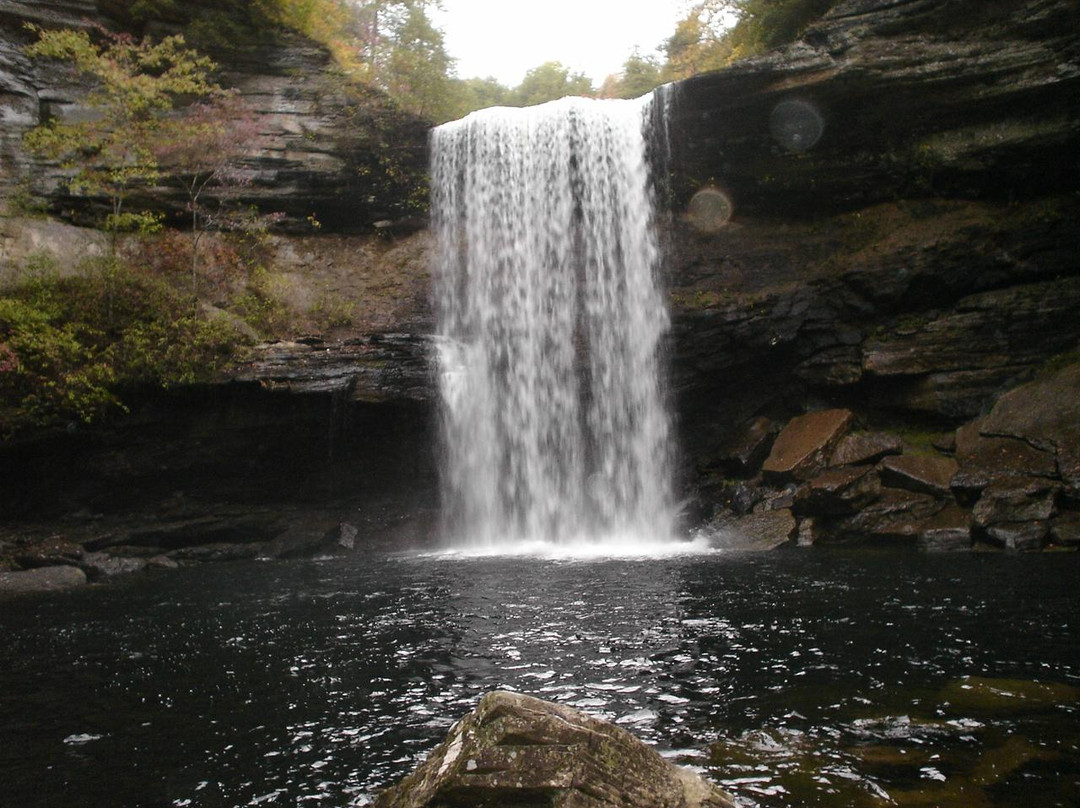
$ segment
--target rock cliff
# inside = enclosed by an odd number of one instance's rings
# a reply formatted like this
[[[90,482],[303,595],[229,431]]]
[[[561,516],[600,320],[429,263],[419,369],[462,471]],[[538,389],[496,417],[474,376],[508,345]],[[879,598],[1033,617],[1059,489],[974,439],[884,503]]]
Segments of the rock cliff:
[[[673,313],[670,383],[683,447],[682,483],[698,503],[688,520],[736,533],[743,515],[755,517],[761,546],[870,537],[942,549],[984,541],[1015,549],[1075,544],[1078,505],[1070,433],[1049,425],[1074,416],[1046,411],[1035,424],[1020,421],[1011,391],[1023,385],[1045,411],[1056,397],[1079,399],[1073,366],[1080,337],[1080,196],[1080,9],[1071,0],[842,0],[798,44],[682,83],[669,95],[670,182],[666,184],[666,272]],[[383,219],[411,224],[425,158],[425,126],[372,98],[327,89],[325,53],[297,38],[277,48],[218,55],[230,78],[261,111],[269,137],[251,200],[286,213],[297,230],[313,212],[324,228],[303,240],[282,236],[274,252],[290,272],[310,283],[327,279],[370,312],[343,332],[267,344],[231,376],[233,383],[192,394],[173,434],[202,435],[195,463],[176,440],[170,453],[132,460],[146,480],[153,462],[171,470],[155,495],[204,487],[189,480],[243,462],[269,469],[269,458],[300,458],[289,470],[318,481],[301,489],[342,491],[351,468],[384,492],[411,490],[410,501],[433,500],[432,382],[422,237],[397,245],[407,280],[385,283],[385,266],[360,285],[341,280],[369,272],[387,251],[349,238]],[[70,25],[99,10],[93,2],[0,2],[1,194],[28,178],[47,193],[49,173],[21,154],[19,134],[45,114],[77,107],[79,88],[62,75],[26,63],[18,51],[23,20]],[[82,438],[85,467],[124,477],[108,440]],[[780,446],[809,441],[811,451],[797,475],[769,454],[783,429],[793,430]],[[840,426],[826,434],[798,435],[805,414],[825,411]],[[215,456],[205,441],[207,418],[226,427],[228,453]],[[97,513],[110,501],[100,486],[70,505]],[[996,451],[1009,454],[1015,474],[990,475]],[[258,476],[273,491],[288,492],[288,472]],[[403,442],[378,439],[373,454],[365,441],[382,429]],[[408,171],[387,173],[385,148]],[[281,526],[275,522],[256,538],[268,541]],[[702,198],[713,206],[713,219],[702,216]],[[58,211],[72,201],[52,196]]]
[[[736,214],[718,234],[700,234],[689,220],[676,220],[671,278],[676,315],[677,387],[683,391],[714,381],[713,396],[748,367],[792,376],[803,397],[810,391],[955,423],[977,414],[1049,357],[1076,347],[1080,327],[1071,312],[1077,301],[1077,212],[1080,63],[1076,4],[1043,0],[1016,3],[919,0],[880,2],[842,2],[797,45],[687,82],[679,88],[672,123],[677,212],[704,185],[726,193]],[[799,125],[812,133],[797,141]]]
[[[254,177],[240,201],[268,212],[285,214],[283,229],[307,233],[317,225],[335,232],[370,233],[375,222],[398,223],[402,228],[416,230],[426,202],[426,141],[429,122],[399,110],[378,91],[343,81],[326,50],[297,34],[278,31],[237,46],[209,41],[204,48],[221,67],[217,78],[223,86],[236,88],[255,117],[260,135],[259,149],[247,157],[245,169]],[[5,123],[0,135],[0,199],[22,190],[48,198],[51,211],[79,220],[87,200],[66,195],[54,170],[29,157],[21,146],[24,133],[49,117],[79,116],[88,87],[59,65],[27,60],[21,50],[34,36],[23,28],[27,22],[48,27],[97,24],[113,30],[142,30],[125,13],[129,4],[87,0],[60,0],[46,3],[24,0],[0,0],[0,105]],[[216,4],[199,2],[177,5],[173,18],[155,21],[153,34],[172,33]],[[164,182],[142,204],[180,214],[187,199],[181,190]]]
[[[974,3],[961,0],[841,1],[794,46],[682,84],[675,93],[671,123],[673,227],[670,278],[674,313],[673,381],[687,454],[687,475],[722,489],[721,501],[747,501],[743,480],[755,474],[738,462],[749,433],[765,434],[802,412],[843,405],[855,414],[857,435],[889,429],[892,441],[923,444],[936,461],[953,451],[930,448],[930,439],[989,411],[1001,394],[1033,378],[1049,361],[1068,362],[1080,340],[1080,323],[1073,313],[1080,299],[1078,171],[1080,59],[1076,4],[1046,0]],[[795,512],[822,500],[853,513],[852,501],[878,502],[869,479],[843,472],[802,495]],[[703,189],[723,195],[726,224],[703,221],[691,202]],[[945,504],[923,504],[923,518]],[[891,513],[914,504],[881,505]]]

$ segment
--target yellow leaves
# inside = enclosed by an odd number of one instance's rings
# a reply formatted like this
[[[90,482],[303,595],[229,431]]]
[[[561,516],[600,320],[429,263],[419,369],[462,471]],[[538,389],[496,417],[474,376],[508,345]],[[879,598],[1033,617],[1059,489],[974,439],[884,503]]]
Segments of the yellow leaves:
[[[38,41],[27,47],[25,52],[32,58],[44,58],[69,62],[75,70],[94,80],[96,87],[89,99],[90,105],[100,108],[112,121],[139,120],[172,108],[176,98],[183,96],[205,96],[220,91],[220,87],[209,79],[217,65],[212,60],[187,47],[182,35],[169,36],[155,44],[149,39],[138,40],[126,35],[106,35],[101,45],[96,44],[87,31],[68,29],[45,30],[29,24],[28,29],[38,34]]]
[[[32,57],[65,61],[94,83],[84,103],[91,115],[72,121],[50,120],[30,131],[24,140],[29,150],[40,157],[58,162],[71,173],[67,184],[72,193],[110,198],[112,212],[102,223],[109,232],[152,230],[156,223],[142,214],[123,212],[124,202],[130,188],[155,182],[160,174],[153,149],[162,136],[164,120],[179,98],[204,97],[224,93],[209,77],[216,64],[187,47],[182,36],[169,36],[157,43],[124,35],[104,34],[98,44],[86,30],[45,30],[30,26],[39,39],[25,50]]]
[[[257,0],[257,5],[262,13],[277,24],[299,32],[313,40],[332,49],[345,37],[344,33],[350,21],[349,14],[342,5],[334,0]]]

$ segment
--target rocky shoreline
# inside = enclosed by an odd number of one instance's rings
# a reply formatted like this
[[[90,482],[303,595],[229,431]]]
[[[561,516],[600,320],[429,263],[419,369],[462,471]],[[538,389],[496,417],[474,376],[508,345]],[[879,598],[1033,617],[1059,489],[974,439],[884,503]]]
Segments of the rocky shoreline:
[[[747,537],[750,547],[773,547],[792,542],[804,547],[815,544],[874,543],[915,547],[930,552],[996,549],[1012,551],[1080,549],[1080,492],[1076,453],[1080,438],[1080,363],[1054,370],[1002,396],[988,414],[951,431],[903,436],[894,432],[858,430],[851,410],[824,409],[794,418],[780,428],[764,416],[751,421],[725,454],[716,457],[716,468],[731,476],[708,481],[703,488],[704,499],[723,503],[704,530],[728,538],[725,546],[740,547],[739,536]]]

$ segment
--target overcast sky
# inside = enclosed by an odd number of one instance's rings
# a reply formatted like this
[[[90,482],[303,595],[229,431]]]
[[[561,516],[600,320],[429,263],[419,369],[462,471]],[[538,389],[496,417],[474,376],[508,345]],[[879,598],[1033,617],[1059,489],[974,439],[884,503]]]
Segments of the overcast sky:
[[[433,19],[443,30],[448,51],[457,61],[457,75],[462,78],[495,76],[503,85],[513,87],[520,83],[526,71],[548,61],[559,61],[576,72],[584,72],[598,86],[608,74],[617,72],[635,47],[648,56],[673,33],[676,21],[687,6],[686,0],[443,0],[444,11],[433,13]]]

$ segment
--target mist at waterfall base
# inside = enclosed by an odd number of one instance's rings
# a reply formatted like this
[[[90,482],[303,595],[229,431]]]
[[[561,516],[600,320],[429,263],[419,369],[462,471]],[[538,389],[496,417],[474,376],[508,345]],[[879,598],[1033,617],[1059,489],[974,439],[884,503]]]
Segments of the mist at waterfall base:
[[[672,541],[675,517],[671,484],[671,428],[662,385],[661,342],[670,324],[658,279],[660,259],[647,151],[662,92],[633,101],[599,101],[575,97],[526,109],[490,108],[434,130],[432,137],[432,225],[436,240],[435,298],[440,334],[439,356],[444,447],[442,482],[446,534],[458,552],[466,555],[513,554],[581,557],[683,553],[706,549],[702,543]]]

